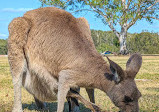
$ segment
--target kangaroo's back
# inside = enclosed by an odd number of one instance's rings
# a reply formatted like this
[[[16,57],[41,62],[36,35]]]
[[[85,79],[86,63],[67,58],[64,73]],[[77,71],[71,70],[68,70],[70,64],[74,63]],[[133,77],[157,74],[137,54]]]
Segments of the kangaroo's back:
[[[96,57],[93,55],[98,55],[94,46],[93,42],[91,38],[91,32],[90,32],[88,23],[84,24],[88,21],[86,21],[82,18],[77,18],[77,19],[74,17],[69,13],[63,10],[51,7],[46,7],[48,8],[41,8],[27,12],[24,16],[24,18],[27,18],[31,23],[31,28],[29,32],[28,37],[27,43],[25,47],[25,52],[28,58],[29,62],[35,63],[37,65],[42,64],[43,66],[47,66],[50,72],[54,72],[52,73],[57,75],[60,70],[65,69],[72,67],[79,66],[84,66],[79,63],[87,62],[84,61],[89,59],[87,58]]]

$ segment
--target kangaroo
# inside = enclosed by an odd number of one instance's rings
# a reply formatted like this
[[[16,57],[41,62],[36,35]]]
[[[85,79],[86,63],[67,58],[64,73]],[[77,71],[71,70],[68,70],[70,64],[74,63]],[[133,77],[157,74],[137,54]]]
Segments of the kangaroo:
[[[78,24],[80,28],[81,32],[86,33],[84,34],[88,36],[85,36],[89,39],[92,44],[93,44],[93,41],[91,37],[91,32],[89,26],[89,25],[86,19],[82,17],[76,19],[79,24]],[[74,98],[67,98],[67,100],[69,104],[69,112],[73,111],[77,111],[75,112],[79,111],[79,106],[78,101]],[[90,88],[86,88],[86,91],[88,95],[91,102],[94,103],[95,103],[94,93],[94,89]],[[35,101],[36,104],[39,109],[44,109],[45,107],[45,103],[44,103],[36,98],[37,97],[34,97]],[[37,78],[33,78],[27,79],[25,75],[23,75],[24,79],[23,77],[23,82],[25,82],[25,80],[31,80],[31,82],[37,81]],[[79,92],[81,90],[78,88],[74,88],[74,90]],[[24,85],[23,83],[23,87],[25,87]],[[38,82],[40,83],[42,82],[39,82],[39,79]],[[32,80],[33,79],[35,80]]]
[[[70,95],[70,88],[85,87],[83,88],[92,89],[97,88],[105,92],[110,98],[115,105],[123,112],[138,112],[139,110],[138,99],[140,98],[141,94],[137,88],[136,84],[134,79],[140,68],[142,63],[142,59],[141,55],[137,54],[132,55],[127,62],[126,66],[126,70],[124,70],[117,64],[108,58],[109,64],[111,65],[108,65],[101,55],[96,50],[90,35],[88,28],[81,28],[81,26],[78,19],[74,17],[69,13],[63,10],[57,8],[51,7],[45,7],[26,12],[23,17],[16,18],[10,23],[9,27],[8,50],[8,58],[12,75],[14,88],[14,103],[13,112],[22,112],[21,93],[21,86],[23,85],[29,93],[30,93],[36,98],[41,101],[52,101],[57,100],[58,102],[57,112],[63,112],[64,108],[64,104],[66,97]],[[82,100],[86,105],[90,105],[90,101],[85,103],[84,99]],[[75,98],[80,100],[79,96]],[[26,79],[32,79],[30,80],[24,80]]]

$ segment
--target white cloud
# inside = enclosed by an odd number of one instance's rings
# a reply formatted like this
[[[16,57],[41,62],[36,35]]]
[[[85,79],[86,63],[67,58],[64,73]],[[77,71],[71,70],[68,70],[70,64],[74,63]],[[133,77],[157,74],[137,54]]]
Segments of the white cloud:
[[[0,37],[2,37],[3,38],[8,36],[8,35],[0,33]]]
[[[5,8],[0,11],[7,12],[24,12],[34,9],[32,8],[20,8],[16,9],[12,8]]]

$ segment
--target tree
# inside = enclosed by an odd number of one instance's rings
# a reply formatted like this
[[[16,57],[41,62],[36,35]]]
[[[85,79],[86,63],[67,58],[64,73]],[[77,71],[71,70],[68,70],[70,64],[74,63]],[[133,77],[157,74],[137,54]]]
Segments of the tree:
[[[97,17],[102,19],[105,24],[107,24],[114,33],[118,38],[120,42],[120,53],[122,54],[126,54],[127,52],[126,40],[127,36],[127,32],[131,26],[135,24],[137,20],[145,19],[150,22],[152,22],[152,19],[159,19],[158,16],[157,12],[159,9],[159,0],[40,0],[43,6],[44,5],[50,5],[66,9],[71,11],[74,10],[76,11],[74,12],[85,11],[90,11],[95,12]],[[120,31],[117,31],[116,26],[117,25],[121,26],[120,27]]]
[[[119,49],[119,43],[118,39],[115,34],[111,31],[107,31],[95,30],[91,30],[92,39],[93,39],[95,46],[97,50],[97,51],[101,53],[105,51],[117,52],[119,51],[118,47]]]

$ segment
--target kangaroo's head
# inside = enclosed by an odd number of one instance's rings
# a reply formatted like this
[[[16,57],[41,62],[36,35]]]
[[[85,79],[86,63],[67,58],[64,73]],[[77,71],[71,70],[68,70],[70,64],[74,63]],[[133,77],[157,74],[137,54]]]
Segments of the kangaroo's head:
[[[139,110],[139,108],[138,101],[141,96],[141,94],[137,87],[135,82],[134,79],[140,68],[142,63],[142,59],[141,55],[137,54],[133,54],[129,59],[127,62],[126,66],[126,70],[124,70],[117,64],[108,58],[108,60],[110,64],[110,69],[112,74],[106,74],[107,79],[114,81],[115,85],[107,92],[109,97],[116,106],[119,107],[120,111],[121,112],[138,112]]]

